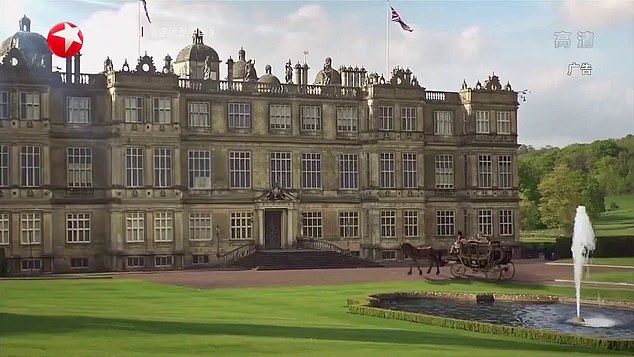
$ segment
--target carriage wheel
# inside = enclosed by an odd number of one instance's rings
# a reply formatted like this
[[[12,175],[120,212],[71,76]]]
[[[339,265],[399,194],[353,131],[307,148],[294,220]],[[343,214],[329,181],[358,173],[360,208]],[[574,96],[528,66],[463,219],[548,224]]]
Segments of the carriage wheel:
[[[510,280],[514,277],[515,273],[515,268],[514,263],[510,262],[509,263],[503,266],[502,265],[501,274],[501,278],[504,280]]]
[[[464,276],[466,272],[466,268],[463,264],[459,263],[455,264],[452,264],[450,268],[450,272],[452,275],[453,276],[457,278]]]
[[[500,266],[498,265],[494,265],[489,267],[489,269],[484,271],[485,277],[485,278],[490,279],[500,280],[502,277],[502,270]]]

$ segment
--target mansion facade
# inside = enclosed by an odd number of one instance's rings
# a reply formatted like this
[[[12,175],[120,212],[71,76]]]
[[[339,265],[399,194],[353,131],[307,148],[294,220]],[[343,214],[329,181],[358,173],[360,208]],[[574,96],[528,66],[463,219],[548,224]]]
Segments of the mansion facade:
[[[213,266],[241,248],[280,249],[296,247],[298,238],[324,240],[372,260],[396,259],[399,244],[406,240],[416,244],[448,245],[460,230],[467,235],[483,234],[505,241],[518,241],[519,209],[517,151],[517,93],[494,76],[472,88],[463,83],[460,92],[429,91],[407,70],[396,68],[389,79],[353,66],[334,69],[330,57],[309,85],[307,64],[287,62],[283,80],[273,75],[269,65],[260,77],[243,49],[223,64],[214,49],[204,44],[199,30],[174,59],[167,55],[161,70],[146,53],[131,69],[127,60],[119,70],[108,57],[100,74],[81,74],[80,55],[67,59],[65,71],[52,71],[51,56],[43,36],[30,32],[30,19],[20,19],[20,31],[2,43],[0,56],[0,242],[11,273],[105,271],[145,269],[174,269]],[[226,65],[226,79],[221,79],[220,64]]]

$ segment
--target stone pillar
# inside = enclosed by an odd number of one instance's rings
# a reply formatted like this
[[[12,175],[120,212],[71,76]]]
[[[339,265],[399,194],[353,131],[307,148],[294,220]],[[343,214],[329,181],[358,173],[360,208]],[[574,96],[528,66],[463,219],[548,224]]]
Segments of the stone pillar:
[[[232,58],[231,57],[227,60],[226,65],[227,63],[227,71],[228,75],[227,76],[227,81],[232,82],[233,80],[233,70],[234,62]]]
[[[175,210],[174,213],[174,225],[173,229],[174,229],[173,235],[174,243],[174,249],[177,251],[184,251],[184,215],[185,215],[183,210]]]
[[[302,68],[302,83],[303,85],[307,85],[309,84],[308,77],[308,73],[309,67],[307,63],[304,63],[304,64]]]
[[[51,169],[50,150],[50,146],[46,145],[42,145],[42,154],[41,158],[42,168],[42,183],[41,181],[42,186],[47,186],[51,185]]]
[[[80,83],[80,71],[81,73],[80,61],[81,53],[79,52],[74,55],[74,71],[75,83]]]
[[[53,223],[54,225],[52,212],[44,211],[41,218],[42,219],[41,226],[41,246],[43,254],[53,254],[53,236],[54,230]]]
[[[264,238],[265,240],[264,233],[264,210],[262,209],[258,209],[257,212],[258,217],[257,232],[258,237],[256,241],[256,245],[259,246],[264,246]]]
[[[302,67],[299,62],[294,66],[295,70],[295,81],[297,85],[302,85],[305,83],[302,83]]]
[[[68,83],[72,83],[72,65],[73,57],[67,57],[66,60],[66,66],[65,70],[66,74],[66,82]]]

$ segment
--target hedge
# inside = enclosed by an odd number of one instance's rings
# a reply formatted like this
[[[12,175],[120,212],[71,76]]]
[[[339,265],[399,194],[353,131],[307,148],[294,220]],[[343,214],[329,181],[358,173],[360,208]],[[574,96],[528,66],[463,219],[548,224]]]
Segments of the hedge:
[[[595,250],[591,254],[592,257],[625,257],[634,256],[634,236],[613,236],[609,237],[597,237]],[[555,247],[557,256],[559,258],[570,258],[572,255],[571,250],[572,238],[561,237],[556,239]]]
[[[5,248],[0,248],[0,277],[4,277],[8,276],[8,261],[6,257]]]
[[[473,332],[492,334],[501,334],[513,337],[523,338],[545,342],[618,351],[634,352],[634,340],[613,340],[567,334],[562,334],[555,332],[529,328],[494,324],[470,320],[461,320],[418,313],[392,310],[371,306],[380,299],[370,296],[361,300],[348,299],[348,313],[412,322],[446,328],[458,329]],[[401,297],[405,294],[397,294]]]

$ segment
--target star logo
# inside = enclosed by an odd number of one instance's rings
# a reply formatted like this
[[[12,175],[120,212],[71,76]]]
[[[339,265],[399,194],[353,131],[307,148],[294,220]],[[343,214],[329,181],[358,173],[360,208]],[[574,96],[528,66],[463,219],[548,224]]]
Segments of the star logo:
[[[62,22],[53,26],[50,30],[47,39],[47,43],[52,53],[60,57],[65,58],[72,56],[79,52],[83,45],[83,35],[80,29],[75,25],[69,22]]]

